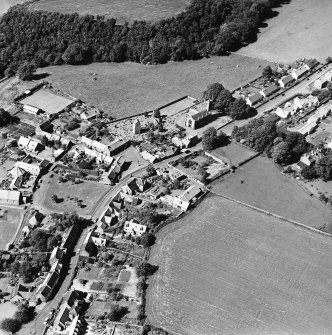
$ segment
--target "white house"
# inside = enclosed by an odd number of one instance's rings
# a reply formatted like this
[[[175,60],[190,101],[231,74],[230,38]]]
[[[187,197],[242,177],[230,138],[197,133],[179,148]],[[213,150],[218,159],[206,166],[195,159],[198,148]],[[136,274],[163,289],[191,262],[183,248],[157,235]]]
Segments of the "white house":
[[[22,149],[25,149],[32,152],[38,152],[43,150],[44,148],[44,146],[42,144],[35,140],[27,137],[21,136],[18,141],[18,147]]]
[[[326,85],[328,81],[325,76],[322,76],[313,82],[315,83],[313,84],[315,88],[320,89],[321,89],[326,86]]]
[[[259,102],[259,101],[263,99],[263,95],[259,93],[256,93],[246,98],[246,103],[250,106],[252,106]]]
[[[298,129],[298,132],[303,135],[308,135],[310,134],[318,127],[316,123],[315,122],[311,122],[313,123],[307,124],[304,126]]]
[[[263,97],[267,97],[271,96],[271,95],[279,90],[279,87],[275,85],[272,85],[264,89],[259,92]]]
[[[104,154],[110,156],[110,151],[107,145],[104,144],[100,142],[92,140],[84,136],[81,138],[81,142],[87,146],[87,147],[96,151]]]
[[[286,75],[288,76],[285,76],[278,80],[278,84],[283,88],[284,88],[290,83],[294,81],[294,78],[290,75]]]
[[[318,98],[315,96],[310,95],[305,98],[296,97],[294,100],[294,104],[297,108],[301,109],[307,107],[311,107],[314,105],[318,104],[319,102]]]
[[[287,118],[292,115],[294,115],[297,111],[298,110],[296,106],[292,103],[288,102],[289,103],[286,103],[284,107],[278,107],[275,112],[280,118]]]
[[[143,225],[138,223],[132,219],[131,221],[126,221],[124,225],[124,231],[129,235],[136,236],[140,236],[146,232],[147,226]]]
[[[20,204],[21,194],[19,191],[1,190],[0,191],[0,203],[5,204],[12,205],[16,205],[16,206]]]
[[[297,69],[293,69],[292,73],[291,71],[291,76],[296,80],[300,79],[303,75],[309,71],[307,67],[303,66],[302,66]]]
[[[33,115],[37,115],[42,111],[38,108],[33,106],[28,105],[24,105],[23,108],[23,112],[25,112]]]

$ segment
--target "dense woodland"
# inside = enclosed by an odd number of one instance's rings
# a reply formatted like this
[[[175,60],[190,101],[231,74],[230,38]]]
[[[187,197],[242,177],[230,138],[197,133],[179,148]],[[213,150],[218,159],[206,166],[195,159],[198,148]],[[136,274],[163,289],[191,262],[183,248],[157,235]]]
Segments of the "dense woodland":
[[[189,59],[196,59],[211,55],[223,55],[244,45],[252,42],[256,39],[259,26],[271,15],[273,6],[277,4],[278,0],[193,0],[186,11],[174,17],[154,23],[136,21],[131,25],[116,25],[116,20],[92,15],[80,16],[76,14],[63,14],[40,11],[29,11],[25,5],[19,5],[11,8],[0,20],[0,72],[6,71],[6,75],[12,75],[25,63],[31,63],[35,66],[40,67],[49,65],[72,64],[79,64],[93,62],[118,62],[129,61],[145,63],[164,63],[170,60],[179,61]]]

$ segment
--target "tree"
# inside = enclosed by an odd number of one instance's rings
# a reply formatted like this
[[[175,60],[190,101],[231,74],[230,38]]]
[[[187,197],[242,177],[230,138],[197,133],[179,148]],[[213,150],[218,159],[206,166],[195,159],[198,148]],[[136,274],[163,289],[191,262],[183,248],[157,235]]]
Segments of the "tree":
[[[44,135],[45,136],[42,136],[41,140],[41,144],[45,146],[45,147],[48,146],[49,142],[48,138]]]
[[[87,58],[87,50],[77,43],[72,43],[74,44],[70,44],[62,56],[62,59],[68,64],[72,64],[72,65],[85,63],[85,62],[89,61]]]
[[[273,69],[272,71],[271,65],[270,67],[269,65],[265,67],[262,72],[262,76],[265,78],[271,78],[273,74]]]
[[[219,93],[214,102],[213,107],[214,108],[218,110],[220,112],[224,112],[222,113],[228,114],[230,106],[234,100],[234,99],[231,93],[226,89],[222,89]]]
[[[15,319],[11,318],[6,318],[4,319],[3,319],[0,325],[0,328],[5,331],[10,333],[14,333],[18,331],[20,329],[21,325],[19,321]]]
[[[31,80],[36,70],[36,66],[32,63],[26,62],[19,66],[19,67],[17,71],[19,78],[25,81],[27,80]]]
[[[324,156],[316,162],[316,166],[315,169],[318,177],[322,178],[323,180],[327,181],[332,179],[332,155],[330,154],[331,155]]]
[[[208,151],[214,149],[217,139],[217,131],[214,127],[210,127],[204,131],[203,134],[202,138],[203,150],[207,150]]]
[[[128,313],[128,308],[123,306],[116,305],[112,305],[111,308],[111,310],[108,315],[109,320],[114,322],[115,321],[120,321],[123,316]]]
[[[0,127],[4,127],[8,125],[11,122],[12,118],[11,114],[7,111],[1,108],[0,109]]]
[[[327,57],[326,62],[328,64],[332,63],[332,57],[328,56],[330,57]]]
[[[15,312],[14,317],[14,318],[22,324],[24,324],[30,322],[34,317],[34,308],[30,306],[27,304],[21,304],[20,306],[19,304],[18,310]]]
[[[152,246],[155,242],[156,239],[154,235],[150,233],[146,233],[148,234],[144,234],[141,236],[141,240],[140,243],[143,247],[147,248]]]
[[[152,265],[150,263],[146,262],[141,262],[137,267],[136,269],[138,278],[139,277],[144,277],[153,275],[158,269],[158,266]]]
[[[78,165],[80,169],[89,170],[91,170],[93,167],[91,162],[90,161],[82,160]]]
[[[35,229],[32,233],[30,237],[29,242],[31,245],[32,246],[39,251],[43,251],[41,252],[47,251],[47,242],[50,235],[44,230],[40,229]]]
[[[276,163],[284,165],[288,163],[290,158],[290,150],[289,145],[285,142],[279,142],[278,144],[274,146],[272,153],[272,158],[274,161]]]
[[[224,89],[223,85],[219,83],[215,83],[208,85],[207,90],[203,92],[203,99],[205,100],[209,100],[213,102],[215,101],[220,92],[220,91]]]
[[[160,110],[159,109],[155,109],[157,110],[154,110],[153,114],[154,118],[158,118],[157,119],[161,118]]]
[[[245,103],[247,102],[243,99],[236,99],[230,104],[228,114],[233,120],[237,120],[242,119],[249,117],[252,113],[252,108]]]
[[[156,170],[152,164],[149,164],[146,169],[147,174],[149,177],[152,176],[156,175]]]

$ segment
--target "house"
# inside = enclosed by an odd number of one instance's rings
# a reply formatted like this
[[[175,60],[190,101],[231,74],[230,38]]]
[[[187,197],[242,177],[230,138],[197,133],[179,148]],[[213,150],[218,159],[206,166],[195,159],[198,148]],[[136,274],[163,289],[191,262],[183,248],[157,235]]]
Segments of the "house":
[[[286,76],[285,76],[278,80],[278,85],[279,83],[280,87],[284,88],[290,83],[294,81],[294,79],[292,75],[288,75]]]
[[[291,76],[296,80],[300,79],[303,76],[308,72],[308,68],[306,66],[302,66],[297,69],[293,69],[292,73],[291,71]]]
[[[133,123],[133,134],[140,134],[141,132],[141,125],[139,120],[137,119],[135,119]]]
[[[185,126],[194,130],[198,128],[207,123],[210,116],[210,101],[208,100],[200,103],[190,108],[186,114],[185,119]]]
[[[20,149],[24,149],[34,153],[37,152],[44,150],[44,146],[42,144],[35,140],[27,137],[21,136],[18,141],[18,146]]]
[[[60,248],[58,246],[53,249],[49,260],[49,264],[52,266],[55,262],[60,261],[61,261],[64,255],[64,251]]]
[[[134,195],[139,191],[138,187],[136,183],[136,179],[134,178],[133,177],[130,181],[123,186],[122,187],[122,191],[126,194],[130,195]]]
[[[18,161],[15,163],[15,167],[19,168],[25,171],[36,177],[41,173],[41,169],[39,165],[34,164],[30,164],[22,161]]]
[[[195,202],[197,201],[198,197],[204,193],[204,191],[203,187],[196,184],[191,186],[187,189],[185,191],[179,198],[184,201],[186,201],[191,205]]]
[[[81,141],[81,143],[85,144],[87,147],[105,155],[110,156],[111,156],[110,151],[107,145],[97,141],[91,139],[84,136],[82,136]]]
[[[326,75],[324,75],[322,76],[316,80],[315,80],[313,85],[314,85],[315,88],[320,90],[320,89],[324,88],[329,80],[324,76]]]
[[[18,191],[5,190],[1,189],[0,192],[0,203],[8,205],[12,205],[16,206],[20,205],[21,199],[21,193]]]
[[[306,70],[311,70],[316,67],[319,63],[316,59],[312,59],[305,63],[304,68],[308,69]]]
[[[188,148],[196,144],[199,140],[197,136],[198,135],[190,135],[183,138],[179,138],[178,136],[173,137],[172,140],[172,144],[173,144],[181,149],[186,148]]]
[[[329,81],[331,81],[332,79],[332,69],[328,69],[330,70],[326,71],[324,75],[326,80]]]
[[[59,272],[55,271],[48,273],[42,284],[38,289],[36,294],[37,298],[43,302],[44,302],[48,301],[54,290],[59,280]]]
[[[129,235],[136,236],[140,236],[146,232],[147,226],[138,223],[133,219],[129,221],[127,221],[125,222],[124,227],[124,231]]]
[[[294,105],[298,108],[300,109],[307,108],[311,107],[318,104],[319,102],[317,96],[308,95],[307,97],[303,98],[298,97],[294,98]]]
[[[80,118],[85,121],[89,121],[97,118],[99,115],[100,114],[98,109],[87,109],[81,112],[83,113],[80,114]]]
[[[22,228],[22,233],[24,237],[28,237],[30,234],[31,228],[30,230],[29,226],[24,226],[23,230]]]
[[[141,156],[147,161],[152,164],[156,162],[156,161],[160,158],[156,156],[145,150],[141,152]]]
[[[272,85],[264,89],[259,92],[263,97],[268,97],[279,90],[279,87],[275,85]]]
[[[246,98],[246,103],[251,107],[258,103],[259,101],[263,99],[263,95],[260,94],[260,93],[256,93]]]
[[[301,162],[307,166],[311,166],[315,160],[314,159],[310,154],[309,154],[306,153],[301,156],[300,161]]]
[[[312,133],[318,126],[315,122],[311,122],[313,123],[307,124],[304,126],[298,129],[298,132],[303,135],[308,135]]]
[[[186,200],[184,198],[184,200],[178,197],[169,195],[166,195],[162,197],[161,196],[160,200],[168,205],[185,212],[186,211],[187,211],[190,205],[190,203]]]
[[[115,159],[110,168],[108,176],[108,179],[113,182],[117,179],[119,174],[122,172],[124,167],[126,163],[125,158],[124,160],[123,156],[120,156]]]
[[[10,297],[10,301],[15,304],[23,303],[25,301],[29,301],[33,294],[34,287],[27,287],[21,284],[18,284],[12,291]]]
[[[310,124],[314,122],[317,123],[322,120],[326,118],[331,112],[331,104],[326,104],[326,105],[319,107],[314,114],[309,117],[307,121],[307,124]]]
[[[75,225],[74,225],[70,227],[65,235],[62,240],[61,248],[69,250],[73,248],[74,247],[76,242],[79,235],[79,228]]]
[[[89,242],[93,242],[96,246],[100,247],[104,247],[106,246],[106,242],[107,242],[106,238],[101,238],[103,237],[95,236],[93,233],[91,236],[91,241]]]
[[[136,184],[140,192],[144,192],[146,188],[147,184],[146,180],[145,179],[140,177],[137,177],[135,178]]]
[[[279,116],[281,118],[287,118],[292,115],[293,115],[297,112],[298,108],[292,103],[288,102],[289,103],[286,103],[284,107],[278,107],[275,112],[275,114]]]
[[[113,160],[114,160],[113,157],[106,155],[95,150],[84,147],[84,151],[85,155],[95,158],[97,163],[100,164],[104,164],[108,165],[112,164]]]
[[[33,227],[38,226],[42,221],[44,217],[45,216],[41,213],[37,212],[29,219],[29,225],[31,225]]]

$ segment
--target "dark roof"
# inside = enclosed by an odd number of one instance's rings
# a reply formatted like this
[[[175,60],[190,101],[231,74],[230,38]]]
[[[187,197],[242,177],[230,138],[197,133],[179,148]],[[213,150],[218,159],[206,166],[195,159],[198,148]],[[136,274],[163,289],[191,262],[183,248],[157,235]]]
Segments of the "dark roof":
[[[279,87],[273,84],[273,85],[270,86],[263,90],[263,92],[267,95],[271,94],[275,92],[279,89]]]
[[[47,285],[51,287],[52,289],[55,286],[59,278],[59,277],[58,273],[54,272],[53,272],[50,277],[47,283]]]
[[[287,84],[294,80],[294,79],[291,75],[287,75],[287,76],[281,78],[281,81],[285,84]]]
[[[73,290],[74,291],[70,291],[66,293],[64,297],[64,301],[67,302],[68,305],[71,306],[74,304],[75,300],[79,299],[79,295],[77,291]]]
[[[263,97],[260,93],[255,93],[255,94],[249,97],[249,99],[253,104],[261,100]]]

